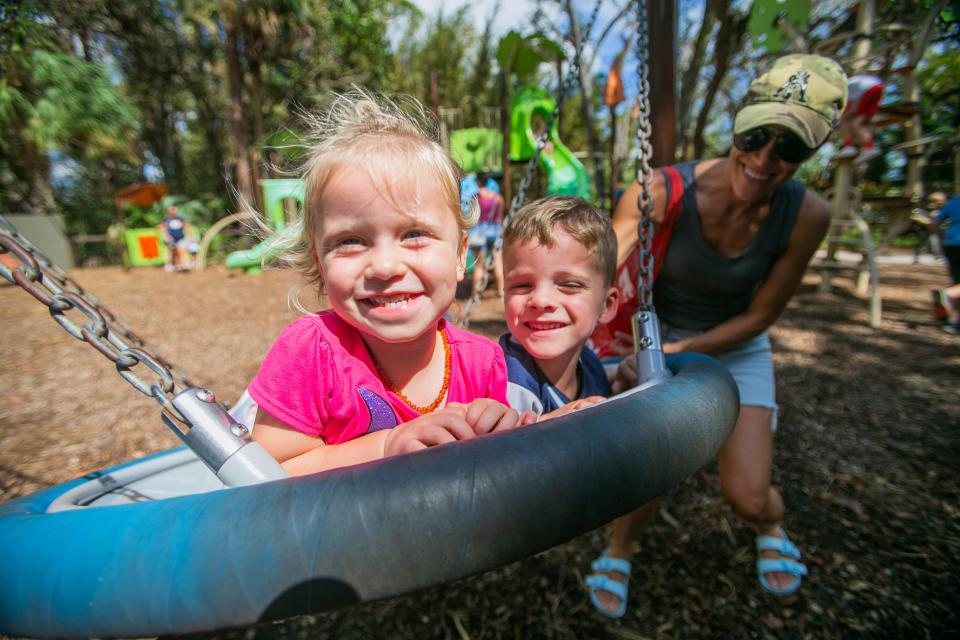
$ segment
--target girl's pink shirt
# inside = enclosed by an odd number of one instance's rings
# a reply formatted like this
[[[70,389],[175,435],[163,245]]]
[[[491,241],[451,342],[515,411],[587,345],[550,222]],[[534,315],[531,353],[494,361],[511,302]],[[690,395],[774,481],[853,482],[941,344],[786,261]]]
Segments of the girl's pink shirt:
[[[269,350],[256,376],[249,386],[249,393],[262,409],[291,428],[321,439],[327,444],[338,444],[380,429],[390,428],[420,416],[387,389],[376,373],[376,368],[359,332],[330,310],[300,317],[284,329]],[[441,319],[441,326],[448,338],[451,350],[451,370],[447,402],[468,403],[478,398],[490,398],[506,404],[507,374],[503,352],[497,344],[485,338],[459,329]]]

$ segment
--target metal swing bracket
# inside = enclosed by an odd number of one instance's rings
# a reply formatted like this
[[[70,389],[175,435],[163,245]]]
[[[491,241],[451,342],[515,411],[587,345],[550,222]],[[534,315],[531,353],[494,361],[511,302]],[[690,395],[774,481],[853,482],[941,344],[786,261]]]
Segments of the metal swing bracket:
[[[661,342],[659,321],[655,312],[651,309],[640,309],[632,318],[632,325],[634,341],[635,356],[637,360],[637,384],[641,387],[652,386],[668,378],[672,375],[666,364]]]
[[[171,403],[191,426],[186,431],[165,412],[161,415],[163,421],[217,476],[226,486],[240,486],[288,477],[287,473],[273,457],[257,443],[252,441],[249,429],[232,418],[223,406],[219,404],[211,391],[198,387],[189,387],[171,398]]]

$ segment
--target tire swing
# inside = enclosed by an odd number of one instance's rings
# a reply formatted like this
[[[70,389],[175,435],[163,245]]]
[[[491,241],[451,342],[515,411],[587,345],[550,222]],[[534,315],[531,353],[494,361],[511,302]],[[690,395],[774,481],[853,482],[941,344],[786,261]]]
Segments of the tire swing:
[[[713,457],[731,431],[739,410],[737,389],[725,367],[709,357],[689,353],[671,360],[669,376],[657,338],[646,328],[657,324],[649,298],[638,319],[641,372],[653,372],[640,387],[582,410],[521,429],[304,477],[290,478],[207,390],[190,385],[187,376],[157,356],[128,328],[0,217],[0,252],[19,264],[11,269],[0,261],[0,274],[44,304],[62,327],[112,361],[125,381],[160,404],[162,420],[188,445],[107,469],[0,505],[0,634],[31,637],[119,637],[173,635],[232,628],[394,596],[494,569],[554,547],[603,524],[670,490]],[[644,181],[646,205],[640,239],[649,254],[651,201]],[[638,176],[649,181],[649,147],[640,146]],[[645,3],[638,1],[643,51],[641,74],[646,72]]]

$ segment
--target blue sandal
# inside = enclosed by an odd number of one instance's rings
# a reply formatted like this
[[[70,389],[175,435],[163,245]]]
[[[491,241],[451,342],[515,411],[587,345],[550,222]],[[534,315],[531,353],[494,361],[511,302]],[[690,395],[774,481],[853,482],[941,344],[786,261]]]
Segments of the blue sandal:
[[[631,563],[626,560],[607,556],[607,550],[590,565],[594,572],[618,572],[624,576],[624,582],[615,580],[608,576],[595,573],[587,576],[585,580],[591,603],[601,613],[611,618],[617,619],[624,615],[627,605],[628,585],[631,572]],[[620,606],[615,610],[611,610],[602,605],[596,595],[597,591],[605,591],[620,599]]]
[[[785,557],[780,559],[770,558],[757,558],[757,569],[759,581],[764,589],[777,596],[787,596],[793,594],[799,589],[803,576],[807,575],[808,571],[806,566],[798,561],[801,557],[798,549],[787,537],[782,527],[779,531],[783,537],[764,535],[757,536],[755,541],[758,554],[763,551],[774,551]],[[795,578],[785,587],[774,587],[766,578],[766,574],[780,572],[792,574]]]

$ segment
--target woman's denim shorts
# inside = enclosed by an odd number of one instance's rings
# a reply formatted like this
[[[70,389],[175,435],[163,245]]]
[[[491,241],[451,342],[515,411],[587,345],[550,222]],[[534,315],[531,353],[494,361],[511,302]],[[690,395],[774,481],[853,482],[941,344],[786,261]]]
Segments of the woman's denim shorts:
[[[774,370],[769,334],[765,331],[756,336],[720,354],[713,355],[727,367],[739,387],[741,406],[756,406],[772,410],[772,429],[776,430],[778,407],[776,400]],[[663,323],[661,327],[661,335],[664,343],[685,339],[697,335],[699,331],[674,328]]]

